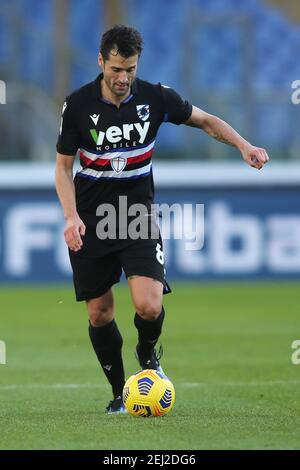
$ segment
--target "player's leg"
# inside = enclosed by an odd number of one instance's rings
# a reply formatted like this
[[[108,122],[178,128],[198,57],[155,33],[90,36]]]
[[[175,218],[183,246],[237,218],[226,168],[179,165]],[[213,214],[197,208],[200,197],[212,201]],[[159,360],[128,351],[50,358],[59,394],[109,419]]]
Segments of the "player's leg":
[[[165,313],[162,304],[162,295],[167,292],[166,287],[164,261],[161,239],[157,240],[146,239],[148,240],[139,239],[132,245],[124,251],[121,257],[122,266],[126,274],[131,292],[132,299],[136,312],[134,320],[135,325],[138,331],[138,343],[136,352],[142,369],[151,368],[160,370],[159,358],[154,348],[162,331],[163,322]]]
[[[156,353],[155,346],[161,334],[165,313],[162,305],[163,285],[160,281],[149,277],[133,275],[128,277],[128,282],[134,306],[136,311],[134,321],[136,327],[138,331],[138,343],[136,349],[137,357],[143,369],[150,368],[156,369],[162,371],[159,362],[160,357]]]
[[[121,268],[119,260],[117,256],[111,255],[98,258],[85,257],[80,254],[70,252],[70,258],[73,271],[73,278],[77,301],[85,300],[87,307],[89,318],[89,335],[95,352],[103,371],[112,387],[114,399],[109,406],[109,412],[122,411],[123,404],[121,399],[117,398],[121,396],[124,383],[124,370],[121,352],[122,346],[122,338],[115,321],[114,316],[114,306],[113,295],[111,289],[112,285],[119,281],[121,273]]]
[[[103,371],[112,387],[113,396],[115,401],[122,396],[122,392],[125,381],[125,377],[122,356],[122,349],[123,341],[114,317],[114,304],[112,291],[110,288],[105,294],[97,298],[87,300],[86,302],[89,318],[89,335],[95,352]]]

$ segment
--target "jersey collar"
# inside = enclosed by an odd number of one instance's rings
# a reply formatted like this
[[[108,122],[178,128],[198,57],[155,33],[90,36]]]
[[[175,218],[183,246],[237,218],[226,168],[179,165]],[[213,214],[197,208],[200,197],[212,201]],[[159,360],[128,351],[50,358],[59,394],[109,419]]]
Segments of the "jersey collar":
[[[105,103],[112,104],[111,102],[102,97],[101,90],[101,85],[100,83],[103,78],[103,73],[102,73],[98,75],[96,79],[93,83],[93,97],[101,100],[105,102]],[[137,92],[137,84],[135,79],[131,87],[131,93],[121,104],[125,104],[130,101]]]

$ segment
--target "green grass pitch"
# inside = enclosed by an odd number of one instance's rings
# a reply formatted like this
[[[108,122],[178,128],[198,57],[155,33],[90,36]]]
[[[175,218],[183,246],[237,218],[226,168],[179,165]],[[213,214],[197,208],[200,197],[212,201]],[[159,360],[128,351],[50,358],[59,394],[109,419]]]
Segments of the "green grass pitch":
[[[300,338],[299,319],[299,286],[295,283],[238,283],[200,284],[173,284],[173,294],[165,297],[166,318],[162,340],[164,351],[162,365],[174,384],[176,391],[176,403],[170,414],[163,418],[135,418],[127,415],[107,416],[103,411],[111,397],[110,389],[98,365],[87,334],[87,317],[84,303],[75,303],[72,289],[63,287],[41,288],[0,288],[0,340],[5,341],[7,350],[7,365],[0,365],[0,449],[7,449],[209,449],[299,449],[300,415],[300,366],[291,364],[292,342]],[[139,369],[133,355],[136,338],[132,308],[127,287],[122,285],[115,288],[117,320],[124,337],[124,358],[127,377]]]

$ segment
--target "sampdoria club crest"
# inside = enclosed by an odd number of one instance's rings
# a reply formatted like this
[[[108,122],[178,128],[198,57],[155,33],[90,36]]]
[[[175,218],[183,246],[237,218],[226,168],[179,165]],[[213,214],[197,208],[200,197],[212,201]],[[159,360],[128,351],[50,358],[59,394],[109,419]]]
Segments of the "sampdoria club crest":
[[[122,157],[115,157],[110,161],[112,169],[118,174],[122,172],[125,167],[127,162],[126,158]]]
[[[150,107],[148,104],[144,104],[142,105],[138,105],[136,106],[137,112],[138,117],[142,120],[145,121],[149,118],[150,114]]]

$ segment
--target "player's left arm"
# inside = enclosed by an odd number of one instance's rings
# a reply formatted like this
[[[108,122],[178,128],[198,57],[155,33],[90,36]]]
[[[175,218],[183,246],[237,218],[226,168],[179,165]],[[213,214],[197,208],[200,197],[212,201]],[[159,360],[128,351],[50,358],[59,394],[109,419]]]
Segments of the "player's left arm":
[[[209,114],[198,108],[193,105],[191,117],[184,124],[201,129],[209,135],[219,141],[233,146],[239,149],[244,160],[251,166],[260,170],[268,161],[269,157],[265,149],[256,147],[252,145],[241,136],[226,122],[214,115]]]

